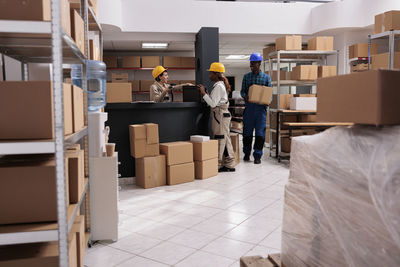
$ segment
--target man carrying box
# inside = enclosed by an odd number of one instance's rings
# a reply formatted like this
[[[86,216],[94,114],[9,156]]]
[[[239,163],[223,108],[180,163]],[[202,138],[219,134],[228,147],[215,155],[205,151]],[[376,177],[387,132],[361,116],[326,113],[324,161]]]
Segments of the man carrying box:
[[[251,148],[253,140],[253,131],[255,130],[254,159],[254,164],[260,164],[265,140],[265,134],[267,110],[267,106],[254,103],[249,103],[249,87],[254,84],[270,87],[271,85],[271,77],[260,70],[261,64],[263,59],[261,55],[257,53],[253,53],[250,57],[250,66],[251,72],[244,75],[242,83],[241,95],[245,100],[245,111],[243,117],[244,128],[243,129],[243,143],[244,161],[250,161]]]

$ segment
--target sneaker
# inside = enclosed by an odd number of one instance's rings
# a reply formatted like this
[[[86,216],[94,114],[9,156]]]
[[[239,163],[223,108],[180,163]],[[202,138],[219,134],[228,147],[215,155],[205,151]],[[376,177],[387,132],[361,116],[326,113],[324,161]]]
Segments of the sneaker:
[[[243,160],[247,162],[250,161],[250,155],[245,155],[243,159]]]
[[[254,159],[254,164],[261,164],[261,159],[257,158]]]
[[[221,167],[218,171],[219,172],[235,172],[235,168],[229,168],[225,166]]]

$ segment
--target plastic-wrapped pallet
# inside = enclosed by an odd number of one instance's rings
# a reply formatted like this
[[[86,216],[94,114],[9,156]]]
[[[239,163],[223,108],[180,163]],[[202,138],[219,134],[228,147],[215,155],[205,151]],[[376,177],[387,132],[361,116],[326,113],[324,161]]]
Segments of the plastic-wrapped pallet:
[[[400,126],[382,128],[362,126],[353,127],[336,127],[317,135],[297,137],[293,139],[289,183],[286,185],[282,240],[282,262],[287,267],[312,266],[400,266]]]

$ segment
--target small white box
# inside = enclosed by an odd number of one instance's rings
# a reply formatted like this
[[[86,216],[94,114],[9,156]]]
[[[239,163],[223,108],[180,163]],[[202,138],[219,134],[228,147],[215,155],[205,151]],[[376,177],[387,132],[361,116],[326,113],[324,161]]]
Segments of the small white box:
[[[316,111],[317,102],[317,98],[315,97],[292,97],[290,100],[290,109],[293,110],[301,110],[312,111]]]
[[[209,136],[193,135],[195,136],[191,136],[190,139],[191,142],[196,142],[194,143],[202,142],[206,142],[210,140],[210,137]]]

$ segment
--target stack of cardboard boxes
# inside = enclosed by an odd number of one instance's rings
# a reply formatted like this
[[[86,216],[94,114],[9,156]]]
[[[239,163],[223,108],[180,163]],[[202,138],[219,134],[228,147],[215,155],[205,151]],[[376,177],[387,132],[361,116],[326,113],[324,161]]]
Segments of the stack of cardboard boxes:
[[[218,175],[218,141],[216,140],[200,141],[200,142],[192,140],[193,148],[193,156],[195,164],[195,179],[204,179],[212,177]]]

